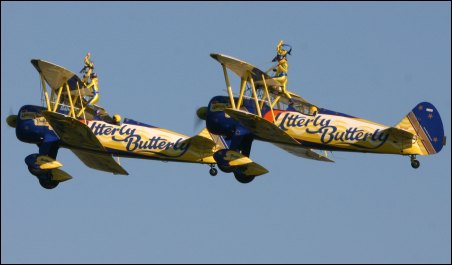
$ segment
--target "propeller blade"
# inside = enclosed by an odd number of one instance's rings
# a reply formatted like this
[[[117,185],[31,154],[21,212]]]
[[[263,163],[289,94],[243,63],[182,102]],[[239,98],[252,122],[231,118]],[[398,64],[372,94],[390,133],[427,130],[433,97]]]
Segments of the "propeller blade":
[[[17,122],[17,120],[18,116],[16,115],[9,115],[6,120],[7,123],[10,127],[15,128],[16,128]]]
[[[196,113],[198,118],[202,120],[206,120],[207,112],[207,107],[201,107],[197,109]]]
[[[204,120],[206,120],[207,112],[207,107],[201,107],[196,110],[196,115],[194,118],[194,129],[195,131],[199,130],[199,128],[203,123]]]

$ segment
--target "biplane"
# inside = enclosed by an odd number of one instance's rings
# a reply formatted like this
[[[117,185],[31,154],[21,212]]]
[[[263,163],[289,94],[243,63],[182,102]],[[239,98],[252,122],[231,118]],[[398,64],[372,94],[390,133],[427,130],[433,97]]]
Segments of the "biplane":
[[[442,123],[438,110],[429,102],[418,103],[396,126],[387,126],[349,115],[319,107],[296,94],[289,91],[291,99],[281,91],[281,85],[266,73],[246,62],[230,56],[215,53],[210,56],[222,65],[228,96],[216,96],[211,99],[208,105],[197,110],[198,117],[205,120],[207,129],[212,133],[224,137],[227,148],[217,151],[213,156],[219,168],[225,172],[233,172],[238,182],[249,183],[257,176],[264,174],[269,171],[249,159],[253,140],[269,142],[299,157],[325,162],[333,162],[326,151],[343,151],[402,155],[409,156],[412,168],[418,168],[420,164],[415,155],[429,155],[438,153],[446,142]],[[238,95],[233,93],[228,71],[233,72],[240,80]]]
[[[41,186],[47,189],[53,189],[61,182],[69,180],[73,177],[61,169],[62,163],[56,160],[58,151],[62,147],[70,149],[86,166],[94,169],[122,175],[128,175],[127,171],[119,164],[119,157],[139,158],[165,161],[186,162],[206,164],[210,166],[210,175],[217,175],[213,154],[217,151],[225,148],[220,137],[210,134],[205,128],[196,136],[191,137],[130,119],[124,119],[122,123],[118,123],[101,107],[97,105],[89,105],[87,99],[92,93],[85,83],[74,73],[62,67],[43,60],[30,60],[40,75],[43,99],[41,106],[31,105],[25,105],[21,107],[17,115],[10,115],[7,119],[8,125],[16,129],[16,135],[19,140],[27,143],[36,144],[39,148],[39,153],[31,154],[25,158],[25,162],[31,174],[37,177]],[[118,156],[118,162],[113,158]]]

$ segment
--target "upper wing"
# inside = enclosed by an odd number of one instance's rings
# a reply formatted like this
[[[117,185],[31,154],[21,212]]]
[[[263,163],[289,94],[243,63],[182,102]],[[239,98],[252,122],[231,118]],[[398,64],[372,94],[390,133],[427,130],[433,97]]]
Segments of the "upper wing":
[[[250,73],[258,89],[264,85],[263,78],[265,79],[265,82],[269,89],[269,93],[282,96],[280,100],[285,104],[289,104],[289,99],[278,89],[282,85],[277,81],[276,81],[271,77],[261,70],[254,66],[248,63],[233,57],[221,54],[212,53],[210,56],[242,78],[245,79],[247,78],[247,73]],[[289,92],[292,98],[293,103],[300,106],[304,105],[308,107],[316,106],[305,99],[298,95],[292,92]]]
[[[87,125],[75,119],[54,112],[44,111],[43,115],[49,123],[64,145],[71,149],[87,166],[92,168],[117,174],[129,175],[113,158],[112,155],[108,153]]]
[[[80,89],[81,96],[90,95],[91,91],[85,87],[83,83],[77,75],[69,70],[55,64],[45,61],[37,59],[34,59],[30,61],[40,74],[41,73],[45,80],[51,88],[55,90],[59,88],[67,82],[69,86],[72,95],[78,94],[78,89]],[[62,93],[67,94],[66,90],[63,90]]]
[[[262,75],[265,78],[267,85],[272,87],[275,86],[281,86],[278,82],[274,80],[264,72],[256,67],[248,63],[233,57],[221,54],[212,53],[210,56],[242,78],[245,79],[247,78],[247,72],[251,73],[251,75],[256,84],[262,84],[258,82],[262,80]]]
[[[249,130],[261,140],[271,142],[283,149],[295,155],[306,158],[311,159],[322,161],[333,162],[333,161],[326,157],[315,152],[311,149],[303,147],[300,143],[288,134],[283,131],[278,127],[274,124],[268,121],[253,114],[244,111],[231,109],[225,109],[225,112],[230,116],[241,123],[245,127]]]

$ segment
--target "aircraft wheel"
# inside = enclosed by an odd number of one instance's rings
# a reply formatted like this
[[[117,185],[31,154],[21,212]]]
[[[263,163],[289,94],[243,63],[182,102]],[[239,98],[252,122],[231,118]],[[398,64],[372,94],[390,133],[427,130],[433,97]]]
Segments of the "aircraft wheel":
[[[234,175],[237,181],[241,183],[245,184],[249,183],[254,180],[255,176],[249,176],[236,173],[234,173]]]
[[[414,160],[411,161],[411,166],[415,169],[419,168],[420,164],[420,162],[419,161],[414,159]]]
[[[231,168],[225,167],[222,166],[218,164],[218,168],[222,171],[226,173],[231,173],[233,170]]]
[[[42,187],[46,189],[53,189],[58,186],[59,182],[58,181],[48,180],[39,179],[39,182]]]
[[[39,169],[36,169],[30,166],[28,166],[28,169],[31,174],[37,176],[41,174],[42,174],[43,171]]]
[[[212,176],[216,176],[218,172],[217,169],[216,169],[212,167],[209,171],[210,175]]]

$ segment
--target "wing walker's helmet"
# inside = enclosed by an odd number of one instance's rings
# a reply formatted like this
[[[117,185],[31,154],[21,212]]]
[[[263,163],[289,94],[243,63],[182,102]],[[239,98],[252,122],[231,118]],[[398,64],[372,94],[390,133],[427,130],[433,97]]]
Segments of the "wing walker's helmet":
[[[92,73],[90,77],[93,78],[97,78],[97,74],[96,73]]]
[[[113,119],[115,123],[119,123],[121,120],[121,116],[119,114],[115,114],[113,117]]]

